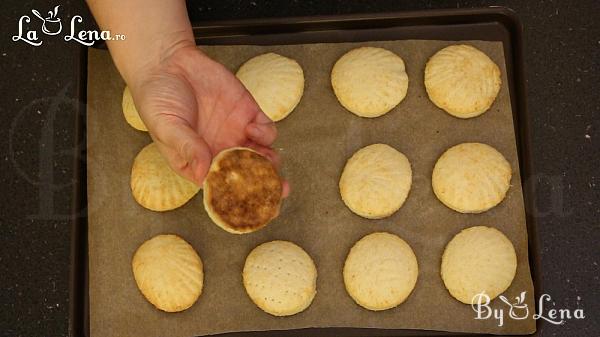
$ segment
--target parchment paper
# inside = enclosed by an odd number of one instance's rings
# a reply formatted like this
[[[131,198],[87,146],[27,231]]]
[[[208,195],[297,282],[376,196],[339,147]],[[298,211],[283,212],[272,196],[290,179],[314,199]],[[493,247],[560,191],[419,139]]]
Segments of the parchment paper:
[[[107,52],[90,49],[88,83],[88,157],[90,320],[92,336],[188,336],[237,331],[287,329],[309,327],[348,327],[407,328],[503,334],[525,334],[535,331],[533,293],[527,253],[527,236],[519,167],[502,46],[500,42],[469,42],[489,55],[502,69],[502,88],[496,101],[488,112],[479,117],[467,120],[454,118],[434,106],[427,97],[423,83],[425,61],[438,50],[453,42],[409,40],[384,42],[263,46],[210,46],[202,49],[234,71],[250,57],[271,51],[296,59],[303,68],[305,76],[305,94],[293,113],[277,124],[279,136],[275,145],[283,160],[282,175],[291,181],[292,194],[283,204],[281,215],[264,229],[248,235],[232,235],[215,226],[204,212],[201,193],[180,209],[164,213],[157,213],[144,209],[133,200],[129,185],[131,165],[136,154],[151,141],[149,136],[126,125],[121,110],[121,97],[124,85]],[[453,299],[445,288],[439,274],[442,253],[447,242],[462,229],[475,225],[486,225],[498,228],[513,242],[518,256],[518,267],[515,280],[505,294],[512,301],[524,290],[530,311],[529,320],[513,320],[508,317],[509,307],[497,298],[492,307],[505,309],[503,327],[494,319],[476,320],[472,308]],[[416,287],[405,303],[393,309],[381,312],[371,312],[356,305],[343,288],[342,267],[349,249],[360,237],[375,231],[387,231],[397,234],[410,244],[418,258],[419,275]],[[468,141],[487,142],[506,156],[513,169],[512,185],[505,200],[490,211],[476,215],[460,214],[445,207],[433,195],[430,178],[435,161],[449,146]],[[241,273],[246,256],[258,244],[275,239],[290,240],[300,245],[312,256],[318,268],[317,295],[308,310],[290,317],[277,318],[263,312],[252,303],[242,285]],[[195,305],[183,313],[169,314],[157,310],[143,298],[134,281],[130,264],[133,253],[142,242],[160,233],[177,233],[193,245],[203,260],[205,276],[203,293]],[[407,98],[385,116],[373,119],[360,118],[347,111],[337,101],[330,86],[330,72],[334,62],[348,50],[363,45],[379,46],[394,51],[405,60],[410,83]],[[400,210],[386,220],[370,220],[359,217],[346,208],[338,193],[338,181],[345,162],[359,148],[378,142],[387,143],[405,154],[411,162],[414,178],[408,199]]]

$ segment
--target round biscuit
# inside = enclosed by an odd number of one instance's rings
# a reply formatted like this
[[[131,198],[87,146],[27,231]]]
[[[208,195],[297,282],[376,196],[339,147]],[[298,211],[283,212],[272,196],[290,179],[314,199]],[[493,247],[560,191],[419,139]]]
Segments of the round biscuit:
[[[458,212],[465,213],[480,213],[488,210],[497,205],[504,199],[509,188],[512,174],[511,166],[501,153],[489,145],[480,143],[462,143],[447,150],[437,161],[433,170],[432,181],[433,190],[438,199],[446,206]]]
[[[339,182],[339,188],[342,199],[348,208],[358,215],[370,219],[378,219],[390,216],[403,205],[410,191],[412,180],[412,172],[410,163],[406,156],[388,145],[384,144],[372,144],[357,151],[346,163]]]
[[[236,234],[250,233],[264,227],[272,220],[278,216],[282,198],[282,185],[281,180],[274,166],[269,160],[252,149],[237,147],[222,151],[214,157],[203,185],[203,200],[206,211],[213,222],[226,231]]]
[[[511,284],[516,273],[517,259],[514,248],[510,240],[501,232],[494,228],[482,226],[475,226],[463,230],[459,233],[448,243],[442,256],[441,271],[441,276],[446,287],[452,296],[461,302],[467,304],[472,304],[473,297],[483,292],[493,299],[505,291]]]
[[[259,308],[268,313],[277,316],[287,316],[296,314],[306,309],[311,303],[316,294],[316,287],[317,271],[313,260],[302,248],[291,242],[285,241],[271,241],[260,245],[252,250],[246,259],[243,271],[243,284],[250,298]]]
[[[304,75],[301,66],[294,60],[275,53],[267,53],[252,58],[243,64],[236,73],[236,75],[257,102],[263,112],[273,121],[280,121],[289,115],[299,103],[304,91]]]
[[[152,143],[142,149],[133,162],[130,185],[134,199],[142,206],[153,211],[168,211],[182,206],[198,193],[200,187],[194,183],[187,180],[175,173],[170,167],[166,159],[161,155],[156,144]]]
[[[125,118],[128,124],[132,127],[138,130],[143,131],[148,131],[148,130],[141,118],[135,105],[129,88],[127,85],[124,89],[122,99],[122,110]]]
[[[371,118],[380,116],[390,111],[405,98],[408,88],[408,78],[402,58],[390,51],[382,48],[370,47],[361,47],[349,51],[336,62],[331,73],[331,83],[335,94],[341,105],[358,116]]]
[[[144,297],[158,309],[168,312],[177,312],[185,310],[193,305],[202,293],[203,285],[203,265],[201,259],[191,245],[177,235],[167,234],[155,236],[143,243],[136,251],[132,260],[132,270],[137,285]]]
[[[459,118],[471,118],[482,114],[490,108],[500,90],[501,84],[501,74],[497,65],[483,52],[469,45],[452,45],[440,50],[430,58],[425,67],[424,84],[430,100],[437,106],[452,115]]]
[[[406,300],[416,285],[418,274],[418,265],[416,257],[410,246],[399,237],[393,234],[382,232],[377,232],[368,235],[359,240],[351,249],[346,259],[343,270],[343,276],[346,290],[356,303],[369,310],[377,311],[389,309],[397,306]]]

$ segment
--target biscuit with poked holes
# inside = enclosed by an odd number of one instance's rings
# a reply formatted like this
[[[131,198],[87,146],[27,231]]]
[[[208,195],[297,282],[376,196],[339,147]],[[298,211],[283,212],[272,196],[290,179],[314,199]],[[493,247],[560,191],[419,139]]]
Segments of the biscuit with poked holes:
[[[232,148],[220,152],[213,160],[203,186],[204,202],[205,208],[210,218],[221,228],[232,233],[239,234],[253,232],[265,226],[279,214],[282,196],[282,185],[281,180],[273,165],[267,158],[248,148]]]
[[[124,116],[128,124],[134,128],[141,131],[148,131],[138,112],[138,111],[134,103],[133,98],[129,89],[127,85],[123,91],[122,102],[122,108]]]
[[[417,259],[412,249],[406,242],[396,235],[384,232],[377,232],[368,235],[359,240],[351,249],[346,259],[343,270],[344,283],[347,291],[357,304],[369,310],[377,311],[389,309],[397,306],[405,301],[411,293],[416,284],[418,276],[418,266]]]
[[[358,116],[371,118],[380,116],[388,112],[401,102],[406,96],[408,88],[408,78],[402,58],[390,51],[382,48],[370,47],[361,47],[349,51],[336,62],[331,73],[331,83],[335,94],[341,105]]]
[[[203,265],[200,258],[192,246],[177,235],[169,234],[165,235],[158,235],[144,242],[136,251],[132,260],[132,267],[135,280],[138,287],[146,299],[158,309],[168,312],[177,312],[185,310],[193,305],[202,293],[203,285]]]
[[[347,161],[339,182],[340,194],[347,207],[356,214],[369,219],[379,219],[389,216],[395,212],[403,205],[410,191],[412,180],[412,172],[410,164],[406,156],[388,145],[384,144],[372,144],[359,150]]]
[[[252,95],[264,113],[273,121],[280,121],[289,115],[299,103],[304,91],[304,75],[301,66],[294,60],[275,53],[267,53],[252,58],[243,64],[239,69],[236,74],[238,78]]]
[[[314,263],[311,258],[302,248],[291,242],[285,241],[271,241],[260,245],[252,250],[246,259],[243,271],[243,283],[247,293],[253,302],[264,311],[275,316],[289,316],[305,310],[311,303],[316,293],[316,287],[317,271]]]
[[[441,276],[446,287],[453,297],[466,304],[471,304],[475,296],[483,292],[493,299],[505,291],[511,284],[516,273],[517,259],[514,248],[510,240],[501,232],[494,228],[482,226],[466,228],[459,233],[448,243],[442,256],[441,271]]]
[[[500,91],[501,81],[501,75],[498,66],[483,52],[469,45],[453,45],[442,49],[430,58],[426,65],[424,79],[426,90],[431,101],[437,106],[452,115],[459,118],[470,118],[480,115],[489,109]]]
[[[194,183],[187,180],[175,173],[170,167],[166,159],[161,155],[156,144],[152,143],[142,149],[135,159],[132,168],[130,185],[134,199],[142,206],[153,211],[168,211],[182,206],[198,193],[200,187]]]
[[[462,143],[447,150],[437,161],[434,168],[432,178],[432,186],[435,194],[442,203],[453,210],[463,213],[481,213],[497,205],[504,199],[509,188],[512,174],[511,166],[501,153],[489,145],[480,143]]]

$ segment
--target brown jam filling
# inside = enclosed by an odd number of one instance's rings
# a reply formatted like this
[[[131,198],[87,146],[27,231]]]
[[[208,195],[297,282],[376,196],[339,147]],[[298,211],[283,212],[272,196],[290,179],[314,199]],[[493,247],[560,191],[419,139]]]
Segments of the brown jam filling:
[[[271,162],[263,156],[249,150],[237,149],[227,153],[219,160],[219,169],[211,172],[207,177],[207,181],[210,186],[211,194],[210,204],[215,212],[230,226],[238,231],[254,230],[266,225],[269,221],[278,215],[282,191],[281,181]]]

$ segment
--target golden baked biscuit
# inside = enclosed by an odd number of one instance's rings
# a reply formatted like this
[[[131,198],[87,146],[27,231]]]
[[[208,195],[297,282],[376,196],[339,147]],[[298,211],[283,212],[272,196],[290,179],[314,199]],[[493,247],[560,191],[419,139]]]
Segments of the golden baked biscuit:
[[[432,178],[432,187],[437,198],[446,206],[461,213],[481,213],[499,204],[505,197],[510,185],[512,171],[510,165],[500,152],[488,145],[480,143],[462,143],[447,150],[437,161],[434,168]]]
[[[231,233],[239,234],[253,232],[265,226],[273,219],[278,216],[282,197],[282,185],[281,180],[272,163],[266,158],[255,151],[247,148],[232,148],[220,152],[213,160],[204,183],[204,204],[209,217],[221,228]]]
[[[317,271],[314,263],[309,255],[300,247],[291,242],[285,241],[271,241],[260,245],[251,251],[246,260],[243,271],[243,284],[251,300],[260,308],[270,314],[277,316],[289,316],[305,310],[311,303],[316,293],[316,285]]]
[[[304,75],[301,66],[294,60],[275,53],[267,53],[252,58],[242,65],[236,74],[238,78],[252,95],[264,113],[273,121],[280,121],[289,115],[299,103],[304,91]]]
[[[134,199],[142,206],[153,211],[168,211],[182,206],[198,193],[200,187],[178,175],[171,169],[166,160],[160,153],[155,143],[151,143],[142,149],[135,159],[132,168],[130,185]]]
[[[430,58],[426,65],[424,79],[426,90],[431,101],[437,106],[452,115],[459,118],[470,118],[482,114],[490,108],[500,90],[501,84],[501,73],[497,65],[484,53],[470,45],[452,45],[442,49]]]
[[[331,83],[335,94],[341,105],[358,116],[371,118],[380,116],[390,111],[405,98],[408,88],[408,78],[403,60],[396,54],[386,49],[373,47],[361,47],[349,51],[336,62],[331,73]]]
[[[412,172],[410,164],[405,155],[386,144],[372,144],[359,150],[347,161],[339,182],[340,194],[345,204],[356,214],[369,219],[379,219],[389,216],[398,210],[404,203],[409,193],[412,181]]]
[[[124,116],[128,124],[134,128],[141,131],[148,131],[148,130],[141,118],[136,107],[134,103],[133,98],[129,89],[127,85],[124,89],[122,99],[122,108]]]
[[[453,297],[466,304],[472,304],[473,297],[483,292],[493,299],[505,291],[511,284],[516,273],[517,259],[514,248],[510,240],[501,232],[494,228],[482,226],[475,226],[463,230],[459,233],[448,243],[442,256],[441,271],[441,276],[446,287]]]
[[[135,280],[138,287],[146,299],[158,309],[168,312],[177,312],[185,310],[193,305],[202,293],[203,285],[203,265],[201,259],[191,245],[177,235],[166,234],[156,236],[143,243],[136,251],[132,260],[132,267]]]
[[[377,311],[389,309],[397,306],[405,301],[415,287],[418,276],[418,265],[416,257],[412,249],[404,240],[393,234],[382,232],[377,232],[368,235],[359,240],[351,249],[346,259],[343,270],[344,283],[347,291],[357,304],[369,310]]]

